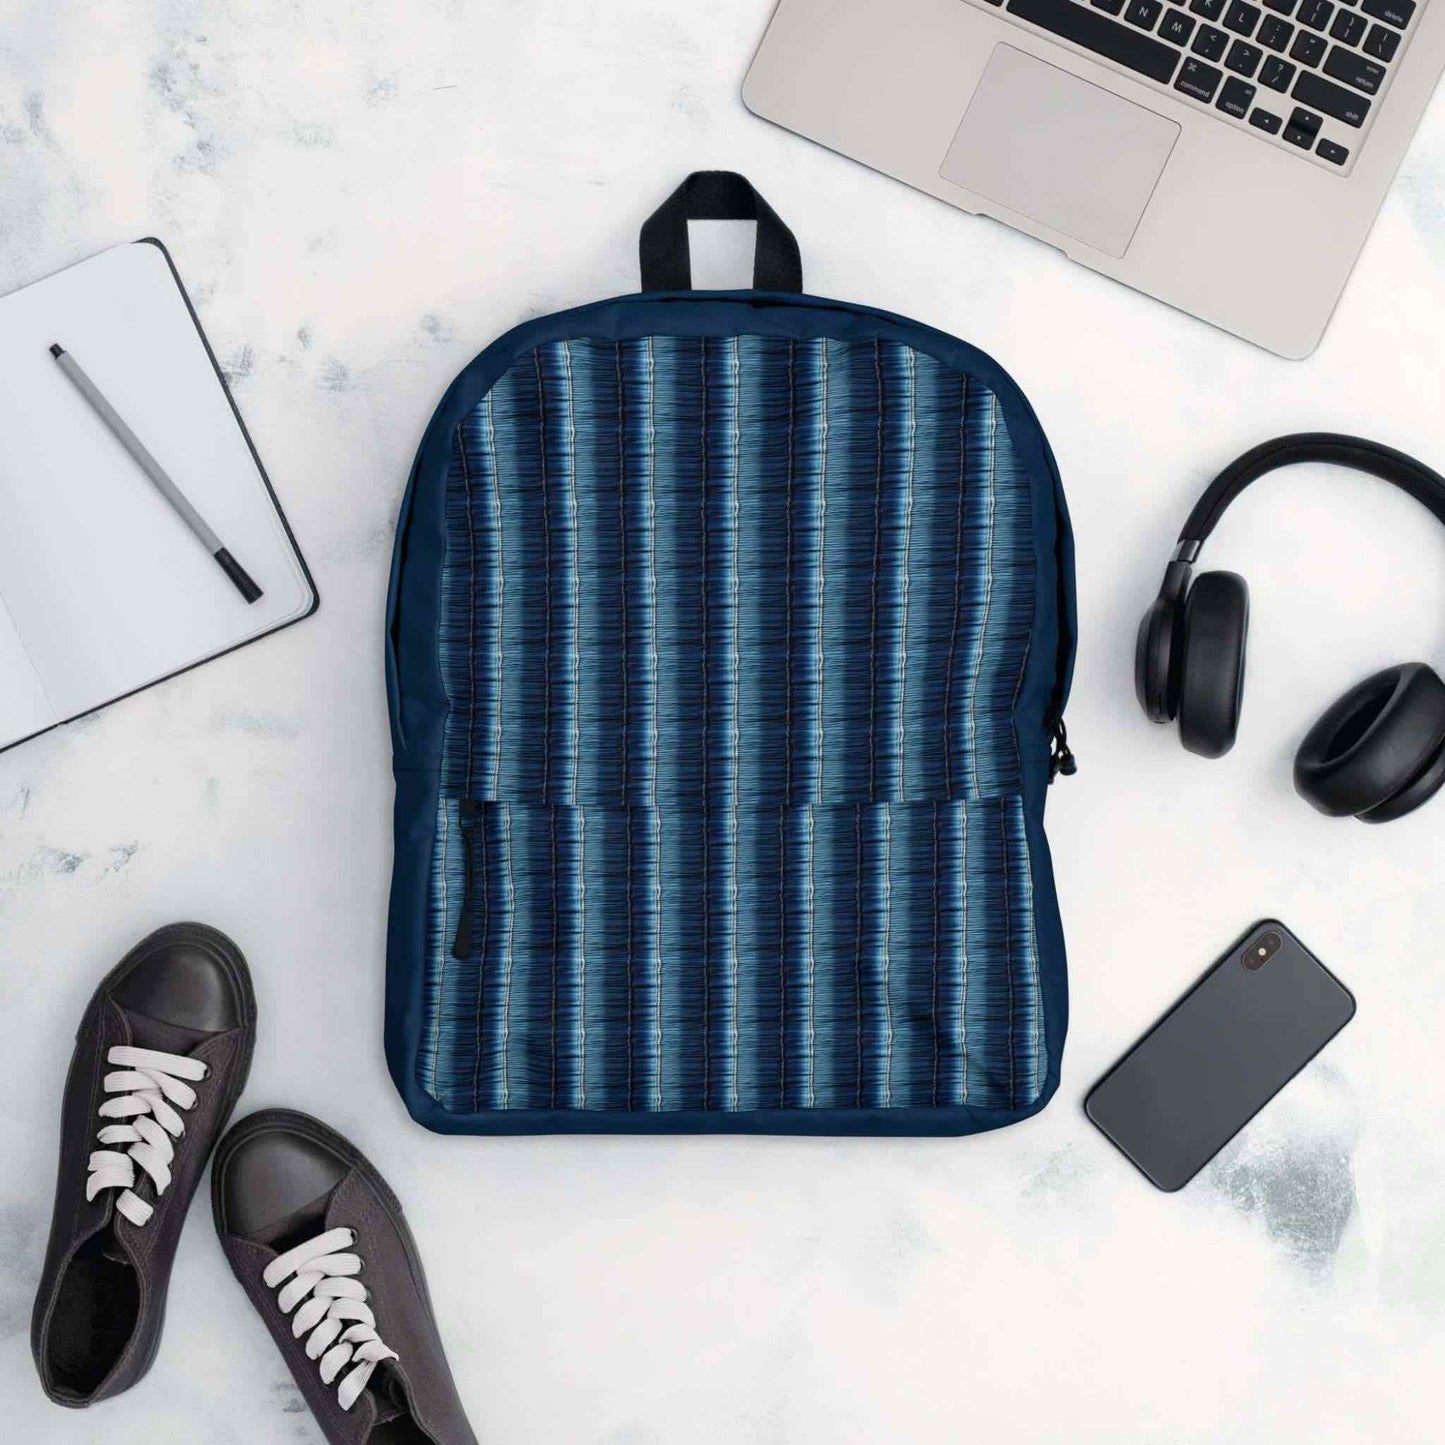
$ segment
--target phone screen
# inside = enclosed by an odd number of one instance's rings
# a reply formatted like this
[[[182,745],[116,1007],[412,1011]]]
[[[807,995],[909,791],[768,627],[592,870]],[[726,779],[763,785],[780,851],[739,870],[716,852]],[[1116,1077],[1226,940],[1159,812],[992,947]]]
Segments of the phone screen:
[[[1158,1188],[1180,1189],[1351,1020],[1356,1009],[1352,995],[1286,927],[1274,920],[1255,925],[1096,1085],[1084,1102],[1087,1115]]]

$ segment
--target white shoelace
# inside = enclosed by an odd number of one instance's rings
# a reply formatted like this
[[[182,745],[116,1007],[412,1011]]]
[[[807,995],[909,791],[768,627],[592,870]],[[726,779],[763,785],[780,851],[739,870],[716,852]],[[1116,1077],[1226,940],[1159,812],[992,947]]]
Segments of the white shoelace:
[[[107,1062],[117,1067],[102,1082],[109,1097],[97,1110],[101,1117],[125,1121],[101,1127],[96,1138],[101,1145],[129,1147],[96,1150],[89,1157],[86,1197],[91,1202],[102,1189],[122,1189],[115,1208],[137,1228],[146,1224],[155,1208],[133,1192],[137,1179],[136,1165],[151,1179],[158,1199],[171,1182],[171,1165],[175,1151],[172,1142],[186,1131],[179,1111],[193,1109],[198,1095],[185,1081],[199,1082],[208,1075],[207,1065],[192,1058],[127,1046],[115,1046],[108,1051]]]
[[[267,1288],[280,1289],[277,1303],[283,1315],[297,1309],[291,1326],[296,1339],[310,1332],[305,1347],[308,1358],[318,1360],[322,1381],[329,1386],[349,1362],[356,1361],[337,1389],[341,1410],[350,1410],[379,1363],[400,1357],[380,1340],[366,1290],[354,1277],[362,1271],[362,1259],[351,1251],[356,1242],[355,1232],[342,1226],[325,1232],[277,1257],[262,1273]]]

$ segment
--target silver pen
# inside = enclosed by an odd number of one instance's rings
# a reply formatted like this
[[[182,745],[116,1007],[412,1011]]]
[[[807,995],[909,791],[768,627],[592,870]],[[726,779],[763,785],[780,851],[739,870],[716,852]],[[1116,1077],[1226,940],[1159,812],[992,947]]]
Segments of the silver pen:
[[[163,469],[72,356],[58,344],[51,344],[50,351],[61,369],[84,399],[126,450],[165,500],[180,517],[221,568],[248,604],[256,601],[263,595],[262,590],[234,557],[181,490]]]

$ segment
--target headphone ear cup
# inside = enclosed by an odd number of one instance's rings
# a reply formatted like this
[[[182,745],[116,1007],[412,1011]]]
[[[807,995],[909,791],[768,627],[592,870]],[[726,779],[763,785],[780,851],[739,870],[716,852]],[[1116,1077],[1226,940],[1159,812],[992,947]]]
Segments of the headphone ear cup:
[[[1410,663],[1388,668],[1359,683],[1329,708],[1307,733],[1296,755],[1294,774],[1296,790],[1319,811],[1331,816],[1355,816],[1372,823],[1395,819],[1421,805],[1445,783],[1445,682],[1426,664]]]
[[[1173,675],[1177,670],[1178,625],[1181,611],[1180,605],[1174,598],[1161,594],[1151,605],[1141,622],[1137,638],[1135,660],[1135,690],[1139,704],[1151,722],[1163,724],[1173,720],[1177,705]]]
[[[1243,577],[1230,572],[1217,571],[1200,574],[1193,583],[1185,603],[1182,632],[1183,644],[1179,681],[1178,714],[1181,740],[1187,751],[1207,758],[1219,758],[1231,749],[1236,739],[1243,691],[1248,619],[1248,589]]]

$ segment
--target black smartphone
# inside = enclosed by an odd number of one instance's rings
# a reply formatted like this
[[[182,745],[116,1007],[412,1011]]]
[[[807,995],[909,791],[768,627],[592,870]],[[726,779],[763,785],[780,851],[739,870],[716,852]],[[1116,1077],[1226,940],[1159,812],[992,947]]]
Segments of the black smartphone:
[[[1356,1005],[1352,994],[1282,923],[1268,919],[1249,930],[1092,1089],[1084,1102],[1087,1116],[1159,1189],[1179,1190],[1352,1019]]]

